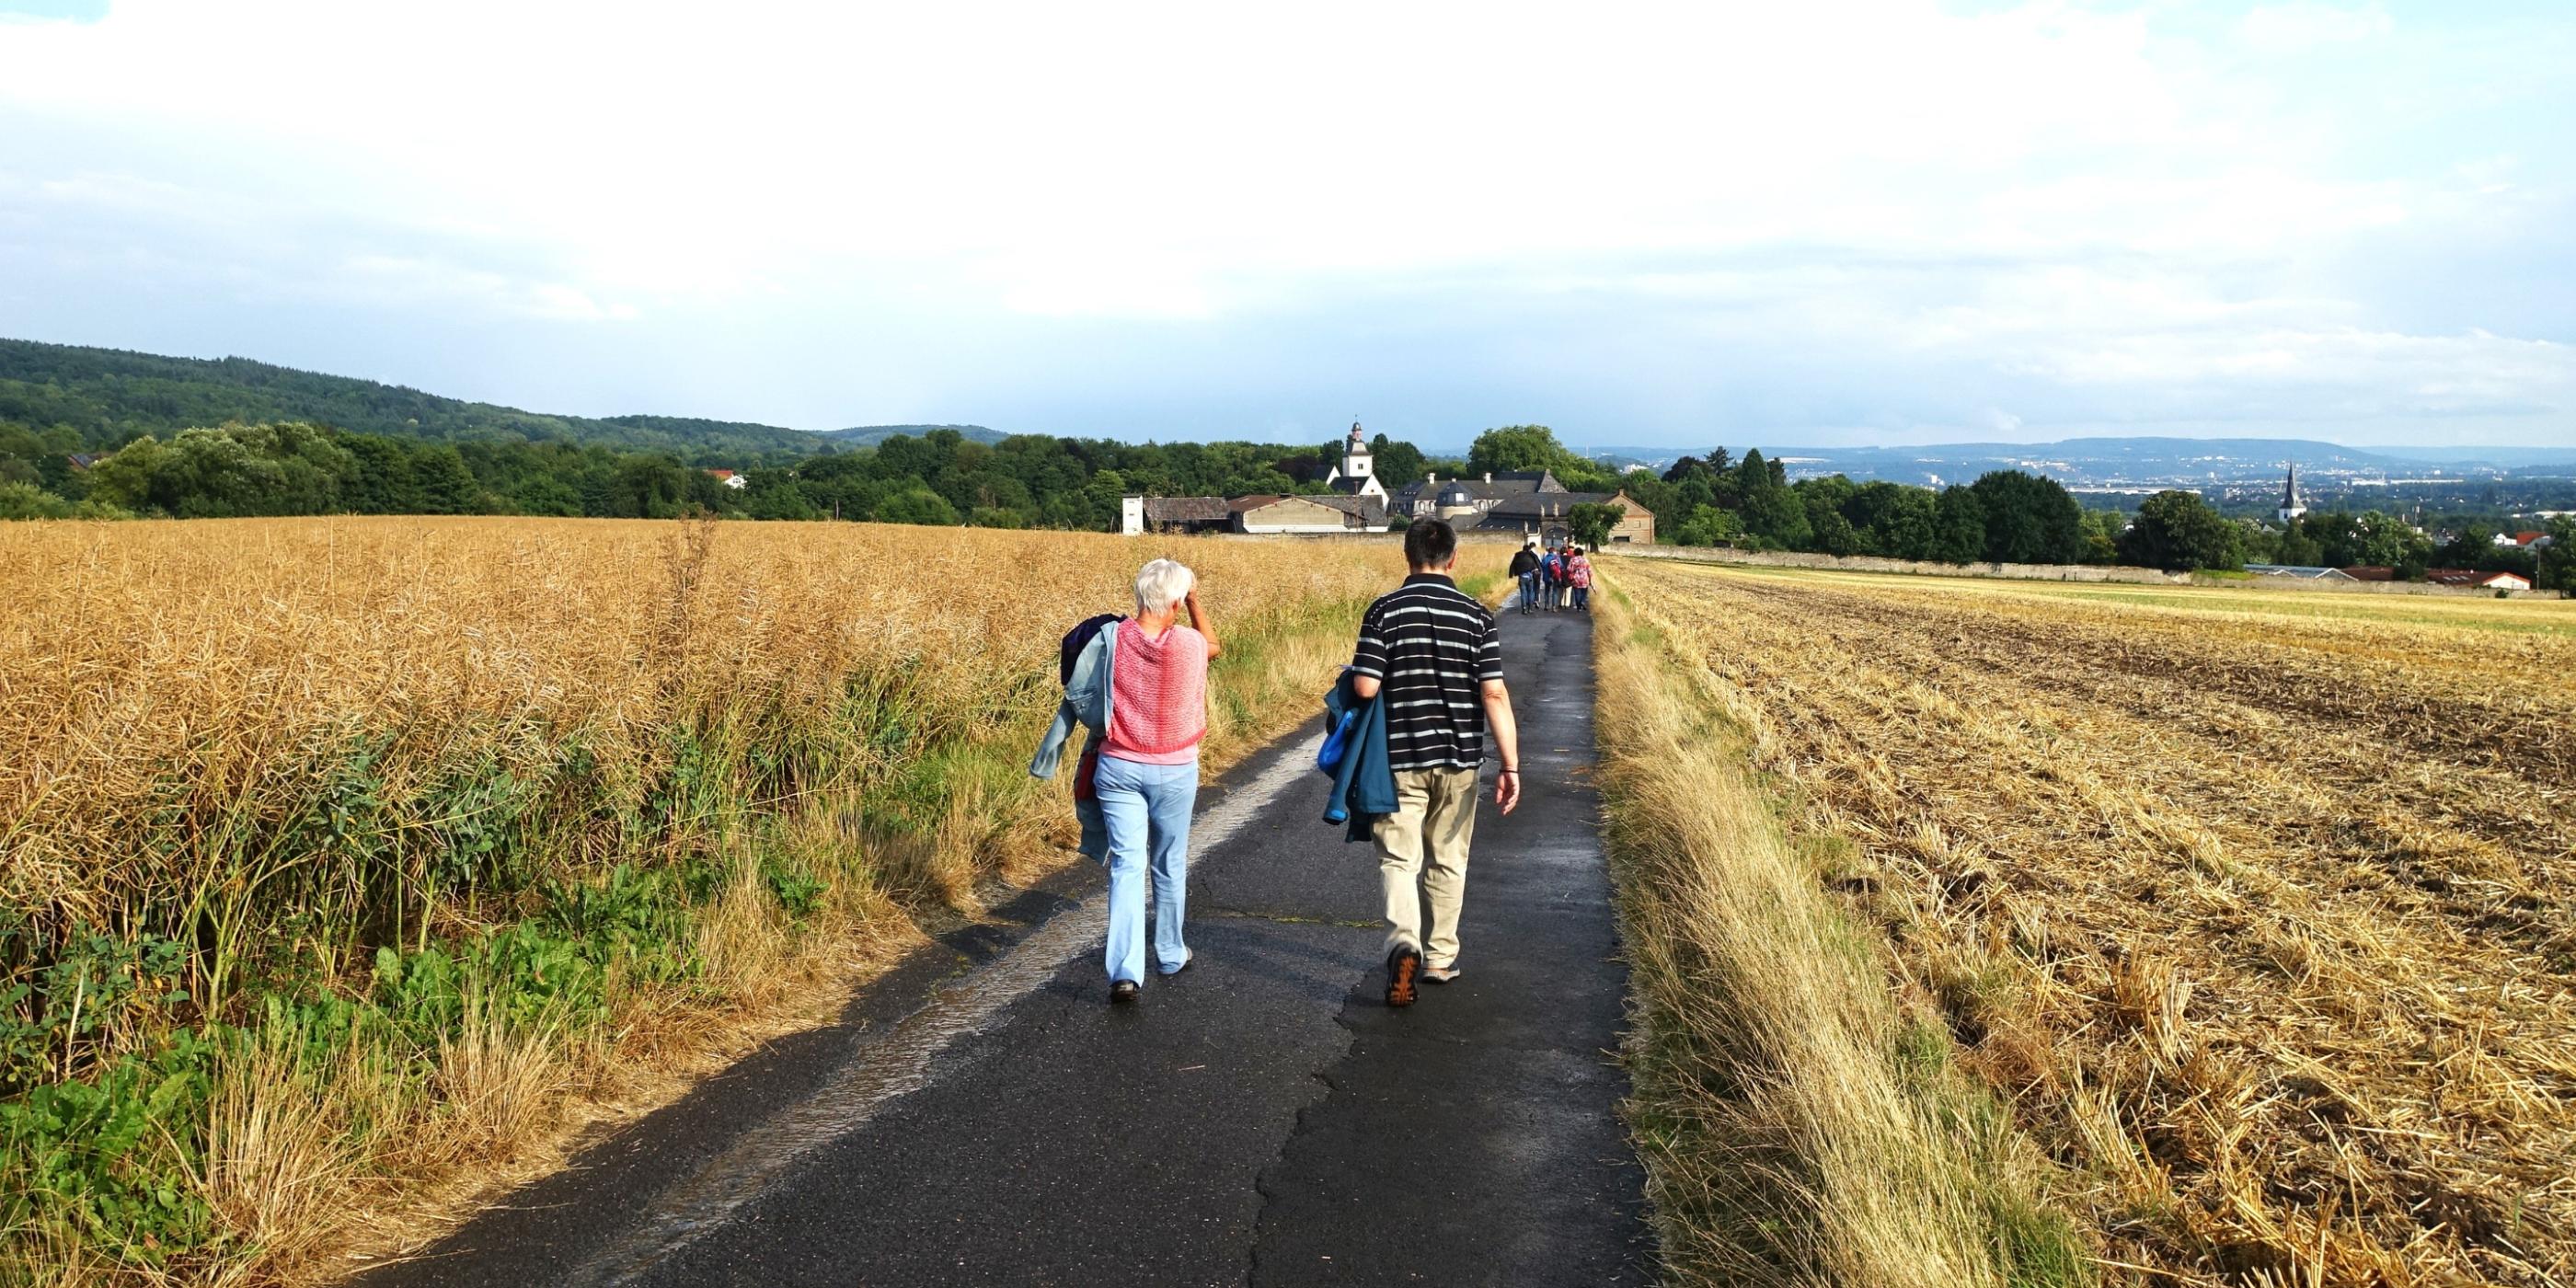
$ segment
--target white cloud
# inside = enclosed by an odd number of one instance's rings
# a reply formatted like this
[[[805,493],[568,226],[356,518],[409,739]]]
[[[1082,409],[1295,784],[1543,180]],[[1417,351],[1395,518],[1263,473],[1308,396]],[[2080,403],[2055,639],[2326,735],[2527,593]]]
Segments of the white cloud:
[[[2295,3],[2256,6],[2239,23],[2239,35],[2248,44],[2267,52],[2296,53],[2327,45],[2361,41],[2386,36],[2394,30],[2393,18],[2379,5],[2338,5],[2301,0]]]
[[[1378,325],[1485,346],[1443,372],[1387,355],[1384,378],[1455,388],[1527,356],[1583,309],[1655,317],[1667,336],[1557,369],[1569,384],[1621,385],[1636,351],[1794,337],[1865,369],[1851,380],[2052,381],[2071,398],[2126,381],[2187,380],[2215,405],[2243,383],[2325,372],[2394,406],[2517,382],[2524,402],[2564,404],[2563,354],[2519,357],[2366,294],[2352,270],[2401,233],[2416,247],[2500,226],[2482,202],[2518,201],[2513,227],[2544,228],[2571,175],[2489,124],[2427,125],[2475,110],[2409,90],[2407,137],[2440,137],[2423,158],[2396,156],[2348,85],[2284,71],[2385,54],[2419,70],[2471,55],[2411,39],[2381,8],[2267,4],[2197,28],[2156,5],[2121,11],[2048,3],[1967,15],[1924,0],[1743,7],[1308,6],[879,6],[450,3],[439,7],[295,0],[121,0],[101,22],[0,27],[0,219],[24,259],[139,247],[270,298],[559,325],[631,320],[677,347],[725,351],[749,333],[899,336],[902,386],[965,400],[1039,365],[991,337],[1077,350],[1121,388],[1165,370],[1156,338],[1189,332],[1223,345],[1285,327]],[[1671,408],[1715,398],[1675,357]],[[2039,434],[2047,419],[2016,393],[2010,414]],[[2368,364],[2369,335],[2417,341]],[[1963,396],[1965,419],[2004,402]]]

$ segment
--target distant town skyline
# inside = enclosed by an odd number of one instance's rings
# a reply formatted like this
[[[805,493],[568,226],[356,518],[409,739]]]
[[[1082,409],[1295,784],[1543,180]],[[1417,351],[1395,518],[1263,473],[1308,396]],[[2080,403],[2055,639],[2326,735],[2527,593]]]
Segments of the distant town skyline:
[[[1824,447],[2139,435],[2307,438],[2365,447],[2576,444],[2576,158],[2553,135],[2576,115],[2576,26],[2562,6],[2489,3],[2053,4],[1828,3],[1716,15],[1693,5],[1539,17],[1479,7],[1309,7],[1294,14],[1179,7],[830,10],[583,4],[322,5],[292,0],[0,0],[0,336],[205,357],[232,355],[555,413],[696,415],[809,428],[947,421],[1061,435],[1327,442],[1358,413],[1374,433],[1451,446],[1494,424],[1549,423],[1570,443],[1697,450],[1717,441]]]

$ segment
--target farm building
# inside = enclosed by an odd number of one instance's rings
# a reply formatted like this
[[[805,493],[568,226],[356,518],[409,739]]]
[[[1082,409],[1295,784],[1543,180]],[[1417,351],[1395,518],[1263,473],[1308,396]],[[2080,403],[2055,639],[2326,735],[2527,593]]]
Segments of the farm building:
[[[2540,549],[2552,544],[2552,538],[2548,533],[2539,531],[2524,531],[2513,533],[2496,533],[2491,542],[2498,547],[2526,549]]]
[[[1480,478],[1441,479],[1436,473],[1398,490],[1391,499],[1391,510],[1410,518],[1451,517],[1453,522],[1461,522],[1462,506],[1481,514],[1488,512],[1507,499],[1539,493],[1567,496],[1569,491],[1547,471],[1487,473]]]
[[[1609,493],[1559,491],[1549,492],[1534,491],[1508,497],[1488,508],[1472,528],[1476,532],[1515,531],[1539,542],[1544,547],[1560,546],[1572,538],[1567,516],[1574,506],[1584,504],[1610,504],[1621,508],[1626,516],[1612,528],[1609,540],[1612,544],[1652,544],[1655,538],[1653,513],[1620,491]]]
[[[747,488],[747,478],[738,472],[727,469],[706,469],[705,473],[727,488],[738,490]]]
[[[2529,578],[2512,572],[2451,569],[2434,569],[2427,572],[2426,581],[2430,584],[2463,588],[2519,591],[2531,589]]]
[[[1169,533],[1198,533],[1231,531],[1234,518],[1225,499],[1218,497],[1156,497],[1128,496],[1122,507],[1122,531],[1130,536],[1148,532]]]
[[[1226,501],[1235,531],[1252,534],[1304,533],[1313,534],[1353,531],[1384,531],[1388,528],[1383,502],[1376,497],[1338,495],[1330,496],[1249,496]]]
[[[1148,532],[1181,533],[1317,534],[1388,531],[1389,523],[1385,505],[1377,497],[1342,495],[1259,495],[1235,498],[1207,497],[1127,497],[1123,499],[1121,532],[1131,536]]]
[[[2392,582],[2396,580],[2395,568],[2387,566],[2350,566],[2340,569],[2345,574],[2356,581],[2377,582]]]
[[[1129,536],[1149,532],[1181,533],[1320,534],[1351,532],[1386,532],[1390,527],[1388,496],[1377,476],[1361,423],[1353,422],[1339,461],[1323,481],[1333,492],[1322,495],[1257,495],[1232,497],[1123,497],[1120,532]]]
[[[2298,580],[2332,582],[2358,581],[2362,579],[2343,569],[2330,567],[2265,564],[2247,564],[2244,571],[2259,576]]]

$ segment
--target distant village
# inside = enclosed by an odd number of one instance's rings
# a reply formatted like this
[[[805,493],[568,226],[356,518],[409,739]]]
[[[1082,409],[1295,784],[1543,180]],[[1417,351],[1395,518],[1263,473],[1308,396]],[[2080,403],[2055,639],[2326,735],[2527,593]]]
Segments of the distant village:
[[[2339,567],[2258,563],[2247,563],[2244,570],[2256,576],[2324,584],[2341,583],[2394,582],[2400,579],[2394,566],[2360,565]],[[2431,585],[2473,590],[2528,591],[2534,587],[2530,578],[2512,571],[2447,568],[2426,568],[2422,580]],[[2287,470],[2283,494],[2274,514],[2285,527],[2309,512],[2299,490],[2295,464]],[[2549,533],[2533,530],[2496,534],[2491,538],[2493,546],[2536,552],[2554,543]],[[2434,538],[2447,544],[2448,533]]]
[[[1232,497],[1168,497],[1129,495],[1122,499],[1121,531],[1131,536],[1147,533],[1333,534],[1384,533],[1425,518],[1449,521],[1464,535],[1518,537],[1553,549],[1573,539],[1568,514],[1579,504],[1606,504],[1624,511],[1608,538],[1614,544],[1652,544],[1656,539],[1653,513],[1625,493],[1570,491],[1548,471],[1484,473],[1474,478],[1441,478],[1435,473],[1390,493],[1378,478],[1361,423],[1353,422],[1339,459],[1322,482],[1329,492],[1313,495],[1258,494]]]

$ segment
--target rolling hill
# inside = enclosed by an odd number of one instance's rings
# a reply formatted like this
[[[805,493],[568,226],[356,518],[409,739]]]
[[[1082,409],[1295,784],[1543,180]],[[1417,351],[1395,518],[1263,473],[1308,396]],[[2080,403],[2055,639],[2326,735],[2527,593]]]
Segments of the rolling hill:
[[[68,424],[96,444],[111,445],[145,432],[164,437],[179,429],[238,421],[310,421],[346,430],[426,440],[557,441],[676,452],[687,458],[732,462],[774,454],[806,455],[860,444],[829,435],[764,424],[648,415],[597,418],[549,414],[434,395],[402,386],[297,370],[237,357],[207,360],[0,338],[0,420],[41,429]]]
[[[977,425],[943,425],[913,424],[900,425],[861,426],[822,432],[817,436],[847,448],[875,446],[887,439],[899,435],[921,437],[934,430],[953,430],[967,441],[986,444],[997,443],[1010,436],[1004,432]]]

